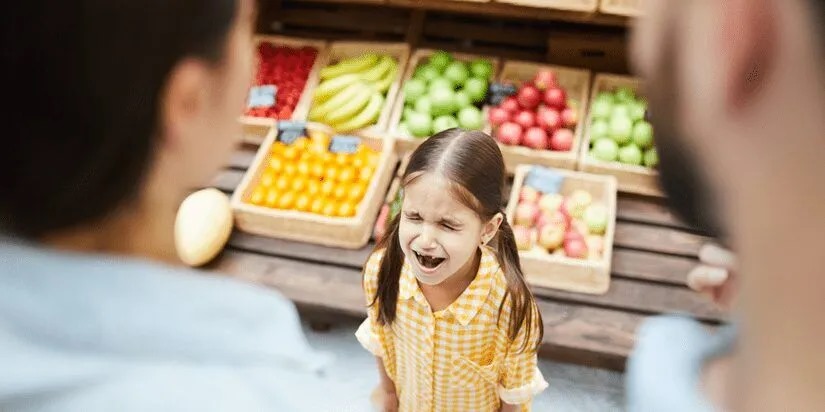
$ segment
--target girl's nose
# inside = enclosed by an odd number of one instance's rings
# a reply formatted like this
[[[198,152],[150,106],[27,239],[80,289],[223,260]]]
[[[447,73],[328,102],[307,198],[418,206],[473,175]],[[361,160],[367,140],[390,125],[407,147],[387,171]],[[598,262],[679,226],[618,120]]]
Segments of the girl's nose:
[[[428,226],[430,225],[425,225],[422,229],[422,231],[419,237],[419,247],[426,249],[433,249],[436,247],[436,243],[433,229]]]

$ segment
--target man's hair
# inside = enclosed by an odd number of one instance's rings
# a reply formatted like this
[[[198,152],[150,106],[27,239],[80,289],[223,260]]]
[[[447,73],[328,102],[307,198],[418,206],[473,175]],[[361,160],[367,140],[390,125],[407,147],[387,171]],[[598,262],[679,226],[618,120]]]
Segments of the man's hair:
[[[129,1],[93,0],[28,0],[11,2],[2,12],[0,31],[1,74],[6,84],[2,89],[2,98],[10,105],[0,113],[3,134],[0,161],[0,231],[31,238],[99,220],[134,198],[153,158],[161,94],[171,70],[184,57],[194,57],[217,63],[222,59],[228,35],[237,12],[236,0],[155,0]]]

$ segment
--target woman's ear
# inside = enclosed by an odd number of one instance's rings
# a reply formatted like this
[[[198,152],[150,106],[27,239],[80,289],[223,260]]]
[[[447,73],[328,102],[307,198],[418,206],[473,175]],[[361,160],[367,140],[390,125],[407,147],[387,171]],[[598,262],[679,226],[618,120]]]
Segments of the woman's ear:
[[[503,214],[499,212],[495,215],[487,222],[485,224],[482,230],[481,243],[485,245],[491,241],[498,231],[504,219]]]

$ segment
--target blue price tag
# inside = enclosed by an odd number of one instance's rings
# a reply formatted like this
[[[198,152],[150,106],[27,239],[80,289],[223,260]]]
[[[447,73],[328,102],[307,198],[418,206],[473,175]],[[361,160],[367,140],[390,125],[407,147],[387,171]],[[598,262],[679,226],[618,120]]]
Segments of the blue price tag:
[[[290,121],[280,121],[277,123],[278,131],[278,140],[285,144],[291,144],[300,137],[306,135],[306,122]]]
[[[250,89],[247,105],[250,108],[271,107],[275,105],[277,90],[277,86],[273,85],[264,85],[260,86],[255,86]]]
[[[300,137],[304,135],[303,131],[293,130],[280,131],[278,136],[278,140],[287,145],[291,144]]]
[[[553,169],[535,166],[530,169],[526,177],[524,185],[545,194],[550,194],[559,193],[565,177]]]
[[[330,146],[330,152],[335,153],[355,153],[361,143],[361,139],[357,137],[351,136],[336,136],[332,138]]]
[[[279,131],[294,130],[304,132],[306,128],[306,122],[300,121],[295,121],[283,120],[278,122],[278,127]]]

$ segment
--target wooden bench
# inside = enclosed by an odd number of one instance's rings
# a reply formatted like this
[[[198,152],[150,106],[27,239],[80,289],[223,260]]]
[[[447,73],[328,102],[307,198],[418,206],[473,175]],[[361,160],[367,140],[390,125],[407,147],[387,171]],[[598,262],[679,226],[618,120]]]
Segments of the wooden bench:
[[[702,297],[684,286],[686,273],[697,263],[697,253],[706,238],[676,220],[659,201],[620,194],[619,200],[611,285],[608,293],[600,296],[585,295],[541,288],[534,288],[543,315],[545,331],[541,354],[554,360],[612,369],[621,370],[634,343],[635,331],[644,318],[651,315],[676,311],[690,314],[712,325],[723,319],[723,313]],[[321,317],[333,314],[358,317],[365,316],[364,298],[361,287],[361,269],[372,249],[372,243],[359,250],[344,250],[263,237],[235,232],[227,249],[212,265],[210,269],[275,288],[291,299],[310,317]],[[255,154],[256,146],[245,146],[234,154],[229,165],[212,182],[213,186],[227,193],[232,193]]]

